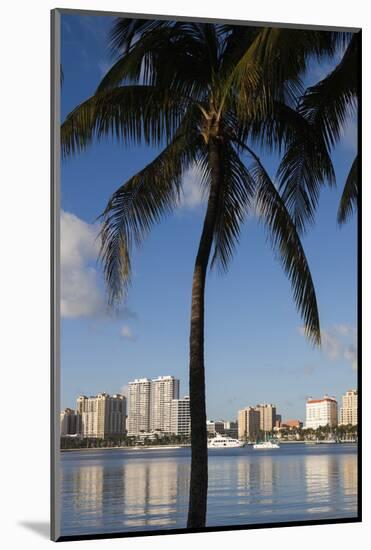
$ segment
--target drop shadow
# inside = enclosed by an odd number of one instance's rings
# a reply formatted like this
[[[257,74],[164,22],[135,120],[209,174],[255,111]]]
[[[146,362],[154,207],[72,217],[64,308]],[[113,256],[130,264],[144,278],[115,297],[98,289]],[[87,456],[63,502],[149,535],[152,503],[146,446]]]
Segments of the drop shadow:
[[[51,539],[50,538],[50,523],[45,521],[46,522],[38,521],[22,521],[17,523],[22,526],[36,533],[42,537],[43,538]]]

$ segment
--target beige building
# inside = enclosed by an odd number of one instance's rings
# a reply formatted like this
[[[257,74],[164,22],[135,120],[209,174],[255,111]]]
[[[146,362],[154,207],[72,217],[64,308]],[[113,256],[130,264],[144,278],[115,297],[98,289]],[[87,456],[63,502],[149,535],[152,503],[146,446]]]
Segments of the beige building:
[[[272,431],[275,426],[276,422],[276,406],[271,404],[260,404],[255,407],[260,413],[260,430],[263,431],[268,432]]]
[[[171,433],[171,409],[172,401],[179,398],[179,380],[172,376],[161,376],[151,381],[150,408],[150,431],[160,431],[164,433]]]
[[[77,414],[73,409],[67,408],[60,412],[60,436],[72,435],[77,433]]]
[[[259,433],[260,429],[260,411],[253,407],[247,407],[238,412],[238,438],[242,440],[251,439],[256,439]]]
[[[342,406],[340,409],[340,419],[339,423],[342,425],[352,425],[354,426],[358,424],[358,390],[348,390],[342,397]]]
[[[142,378],[140,379],[136,379],[129,383],[129,394],[128,399],[129,403],[128,424],[128,435],[137,435],[142,432],[150,432],[150,427],[151,385],[152,381],[147,378]]]
[[[222,420],[217,421],[211,420],[207,420],[206,424],[207,428],[207,433],[211,435],[218,434],[224,434],[224,421]]]
[[[171,433],[176,434],[174,435],[190,436],[191,431],[190,408],[190,404],[189,397],[185,396],[184,398],[180,399],[173,399],[171,403]]]
[[[126,398],[119,394],[111,396],[106,393],[101,393],[96,396],[87,397],[85,396],[79,396],[77,400],[77,411],[79,419],[79,432],[84,437],[105,438],[116,435],[124,435],[126,428]]]
[[[316,429],[322,427],[328,426],[333,427],[337,426],[338,420],[338,405],[336,399],[327,395],[326,395],[321,399],[315,399],[309,398],[306,403],[306,428]]]

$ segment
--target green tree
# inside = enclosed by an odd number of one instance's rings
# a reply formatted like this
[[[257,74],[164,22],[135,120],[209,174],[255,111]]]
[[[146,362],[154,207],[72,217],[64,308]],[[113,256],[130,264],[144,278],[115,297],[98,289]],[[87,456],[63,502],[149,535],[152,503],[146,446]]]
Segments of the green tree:
[[[199,172],[199,182],[207,198],[206,213],[195,261],[192,286],[189,371],[192,451],[188,527],[196,528],[205,526],[207,495],[207,448],[204,351],[204,307],[207,267],[219,267],[222,272],[227,270],[239,239],[241,225],[252,212],[259,217],[270,237],[270,242],[291,282],[294,300],[302,317],[307,337],[314,344],[320,344],[320,325],[314,286],[299,234],[318,197],[318,186],[325,182],[334,183],[334,172],[326,140],[297,108],[298,100],[304,93],[300,79],[311,57],[333,56],[339,43],[347,39],[343,33],[303,30],[244,27],[198,23],[118,19],[112,33],[112,47],[118,54],[117,61],[101,82],[95,94],[73,110],[62,125],[62,147],[65,156],[81,151],[93,141],[112,136],[124,144],[144,144],[164,147],[162,152],[114,193],[102,214],[101,254],[111,304],[118,303],[125,297],[131,279],[131,254],[133,245],[139,246],[152,227],[178,207],[182,188],[182,177],[185,171],[196,164]],[[277,178],[286,191],[287,199],[282,197],[256,153],[255,147],[284,152]],[[302,185],[299,207],[290,214],[293,198],[289,191],[299,181]]]

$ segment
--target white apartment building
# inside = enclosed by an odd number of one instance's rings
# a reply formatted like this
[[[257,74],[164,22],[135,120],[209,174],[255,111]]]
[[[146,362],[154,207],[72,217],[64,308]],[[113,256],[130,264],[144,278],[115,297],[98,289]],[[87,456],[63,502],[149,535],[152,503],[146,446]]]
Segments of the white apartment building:
[[[151,387],[152,381],[147,378],[139,378],[129,383],[129,390],[128,403],[129,407],[128,420],[128,435],[137,435],[141,432],[150,432],[150,425]]]
[[[190,436],[191,430],[190,407],[190,401],[188,396],[183,397],[185,398],[179,399],[173,399],[171,403],[171,433],[176,434],[174,435]]]
[[[340,418],[339,423],[342,425],[352,425],[354,426],[358,424],[358,390],[348,390],[342,397],[342,406],[340,410]]]
[[[160,431],[164,433],[171,433],[171,409],[172,401],[179,398],[179,380],[172,376],[161,376],[152,380],[151,388],[150,425],[150,431]]]
[[[338,414],[338,405],[336,399],[327,395],[326,395],[321,399],[316,399],[308,398],[306,404],[306,428],[316,429],[320,427],[328,426],[333,427],[337,426]]]
[[[77,400],[78,432],[84,437],[105,438],[111,436],[124,434],[126,427],[126,398],[119,394],[111,396],[106,393],[101,393],[97,395],[89,397],[83,396],[79,396]]]

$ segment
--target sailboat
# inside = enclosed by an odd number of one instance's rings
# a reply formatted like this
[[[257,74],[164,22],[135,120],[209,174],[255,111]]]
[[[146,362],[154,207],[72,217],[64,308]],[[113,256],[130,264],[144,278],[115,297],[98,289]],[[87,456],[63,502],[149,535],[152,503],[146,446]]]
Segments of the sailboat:
[[[258,442],[253,445],[253,448],[257,450],[267,450],[276,449],[280,448],[280,445],[276,442],[271,439],[267,440],[267,433],[265,433],[265,440],[261,442]]]

